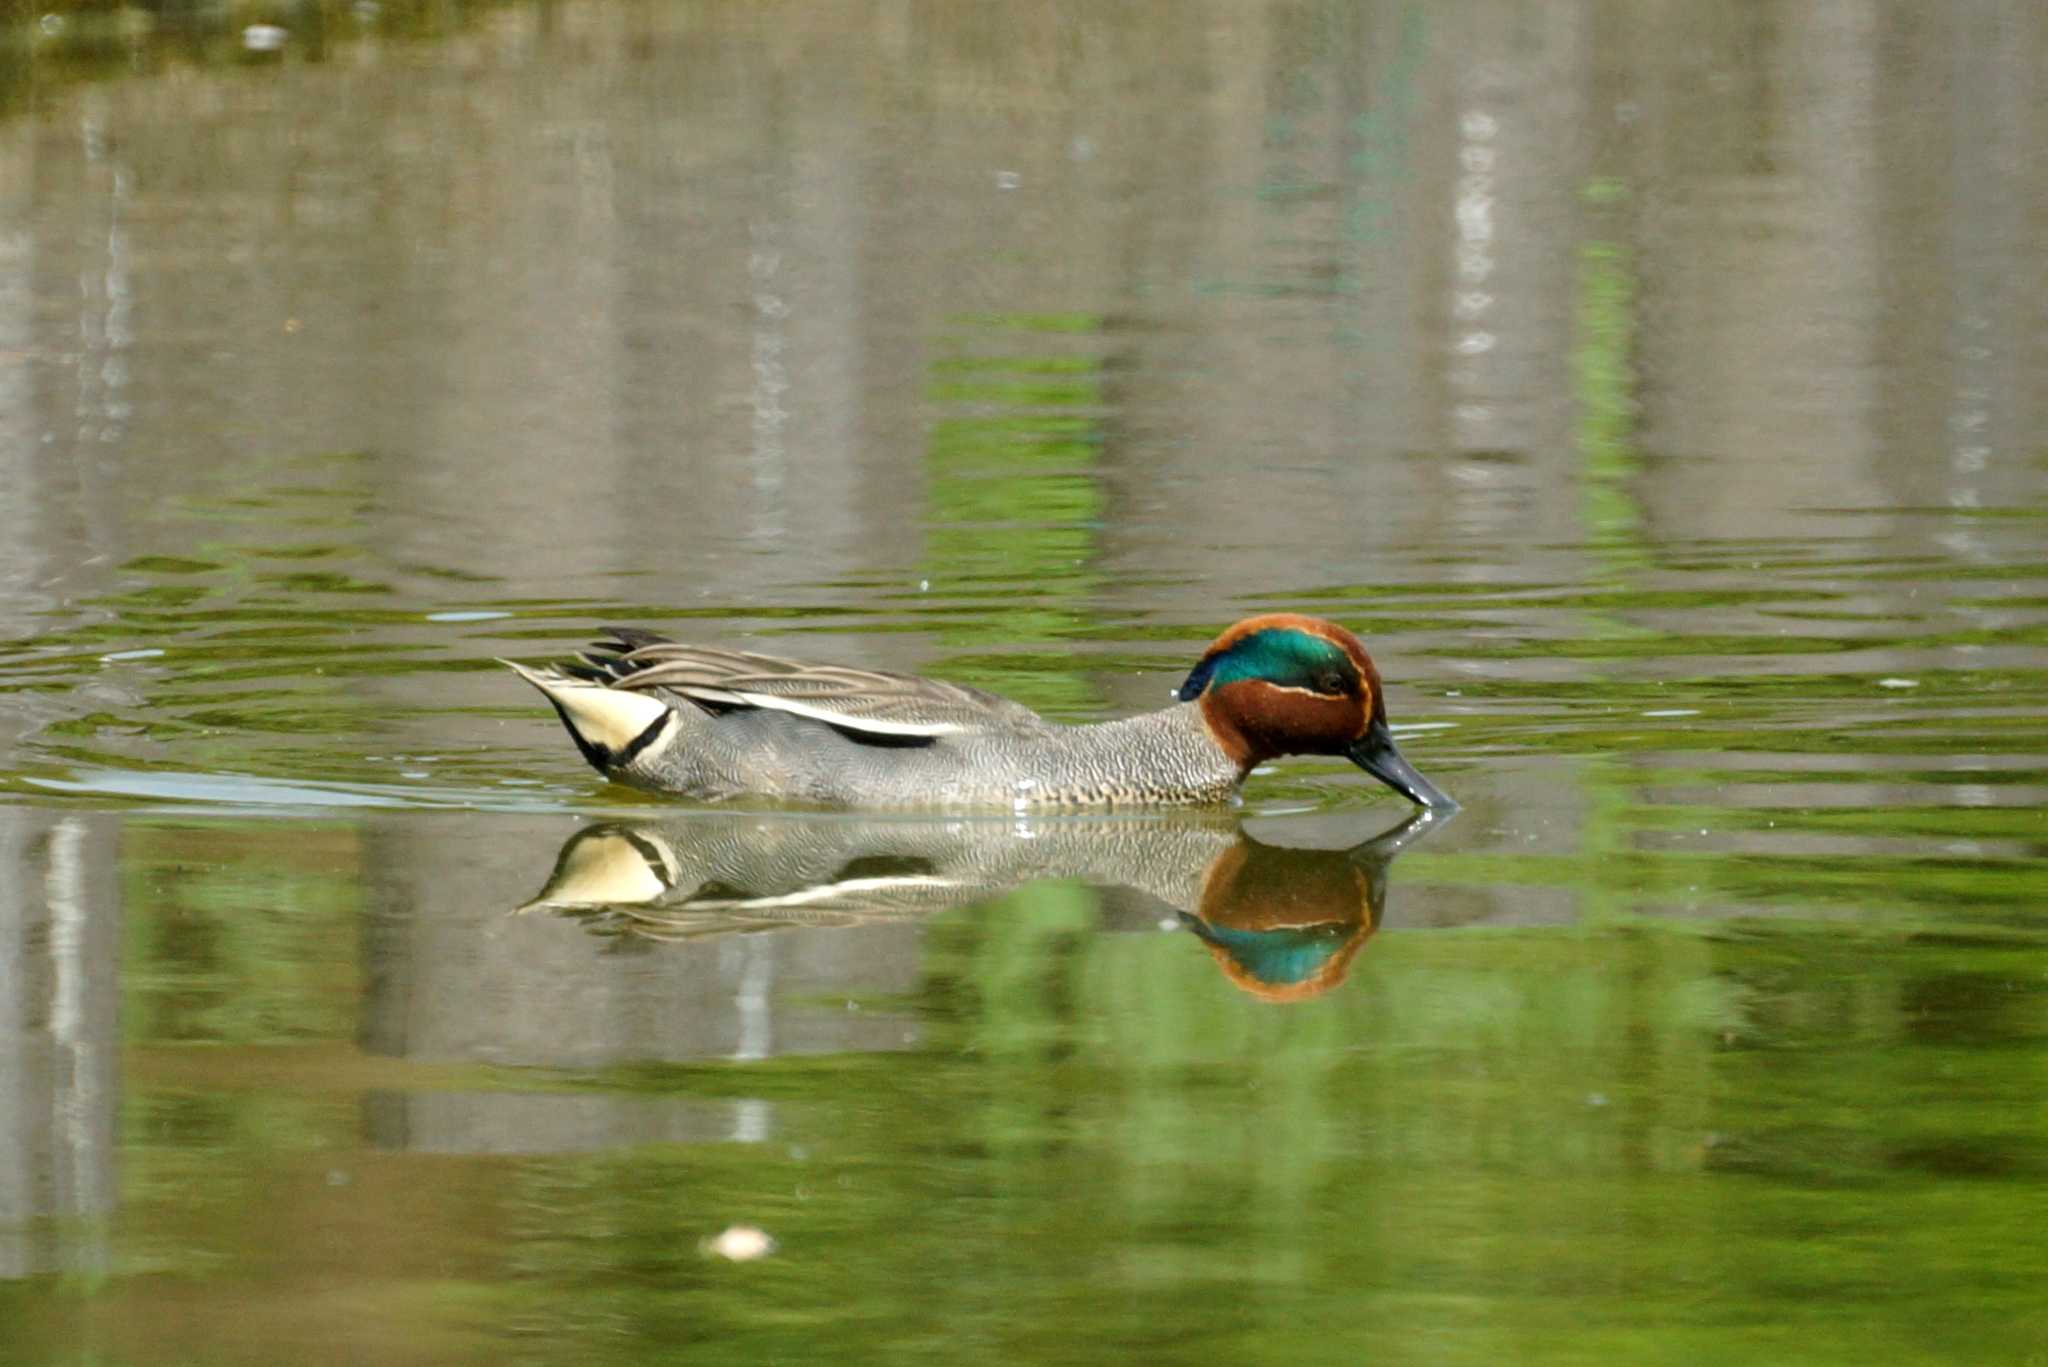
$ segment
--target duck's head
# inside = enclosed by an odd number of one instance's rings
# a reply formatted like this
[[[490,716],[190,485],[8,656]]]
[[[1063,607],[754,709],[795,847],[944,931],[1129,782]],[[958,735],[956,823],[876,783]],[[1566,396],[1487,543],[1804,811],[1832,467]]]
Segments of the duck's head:
[[[1181,701],[1197,703],[1212,738],[1245,770],[1267,759],[1290,754],[1343,755],[1418,805],[1455,811],[1457,803],[1418,773],[1399,752],[1387,725],[1379,675],[1358,637],[1330,621],[1291,614],[1269,614],[1241,621],[1216,638],[1176,692]]]

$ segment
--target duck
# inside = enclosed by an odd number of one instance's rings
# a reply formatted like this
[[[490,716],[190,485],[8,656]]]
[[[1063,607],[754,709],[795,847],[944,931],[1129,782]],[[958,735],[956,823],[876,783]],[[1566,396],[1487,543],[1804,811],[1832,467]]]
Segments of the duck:
[[[723,647],[682,643],[642,628],[613,626],[571,663],[536,667],[500,660],[550,702],[584,759],[608,780],[649,791],[709,801],[748,797],[852,808],[1077,808],[1228,803],[1256,765],[1288,755],[1342,756],[1419,807],[1449,815],[1459,805],[1403,757],[1388,726],[1380,675],[1359,637],[1334,622],[1292,613],[1267,613],[1239,621],[1213,639],[1162,710],[1091,724],[1059,724],[994,693],[934,678],[794,660]]]

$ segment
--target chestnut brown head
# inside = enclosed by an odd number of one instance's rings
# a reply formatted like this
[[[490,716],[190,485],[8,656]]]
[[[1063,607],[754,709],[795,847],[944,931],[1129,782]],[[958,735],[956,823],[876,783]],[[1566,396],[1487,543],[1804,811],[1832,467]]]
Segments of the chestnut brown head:
[[[1400,754],[1387,727],[1379,675],[1358,637],[1332,622],[1293,614],[1270,614],[1241,621],[1216,638],[1176,693],[1182,701],[1197,702],[1212,738],[1245,770],[1267,759],[1290,754],[1343,755],[1415,803],[1433,809],[1455,809],[1457,804],[1414,770]]]

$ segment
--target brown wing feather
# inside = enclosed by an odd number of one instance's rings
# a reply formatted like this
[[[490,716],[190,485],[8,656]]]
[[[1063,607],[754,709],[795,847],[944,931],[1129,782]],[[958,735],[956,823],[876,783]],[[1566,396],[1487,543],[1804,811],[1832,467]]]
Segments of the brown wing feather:
[[[663,689],[713,707],[759,707],[793,712],[843,727],[889,735],[938,735],[961,731],[1044,724],[1032,710],[990,692],[919,676],[811,663],[729,649],[672,642],[635,628],[606,628],[612,638],[595,644],[600,654],[582,658],[614,686],[637,691]]]

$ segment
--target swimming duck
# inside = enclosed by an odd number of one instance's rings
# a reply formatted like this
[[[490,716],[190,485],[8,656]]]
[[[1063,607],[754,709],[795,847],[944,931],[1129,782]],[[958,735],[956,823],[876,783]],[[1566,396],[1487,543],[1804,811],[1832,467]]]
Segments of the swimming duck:
[[[1103,723],[1062,726],[993,693],[938,680],[685,644],[637,628],[613,627],[572,665],[538,668],[502,661],[549,699],[586,760],[609,780],[704,800],[748,795],[850,806],[1065,806],[1212,803],[1232,796],[1255,764],[1287,754],[1343,755],[1421,807],[1449,811],[1458,805],[1415,770],[1400,753],[1387,726],[1379,675],[1358,637],[1332,622],[1293,614],[1268,614],[1241,621],[1214,639],[1163,710]]]

